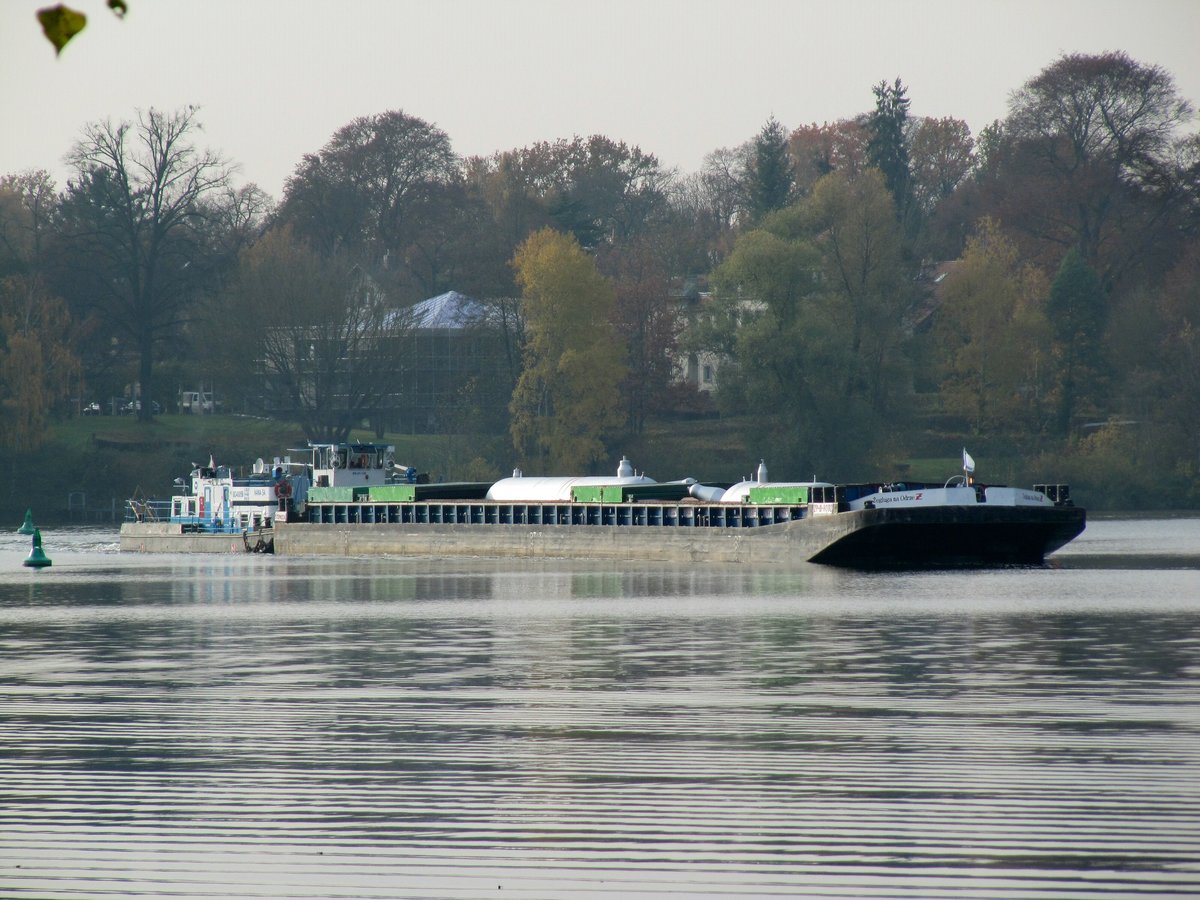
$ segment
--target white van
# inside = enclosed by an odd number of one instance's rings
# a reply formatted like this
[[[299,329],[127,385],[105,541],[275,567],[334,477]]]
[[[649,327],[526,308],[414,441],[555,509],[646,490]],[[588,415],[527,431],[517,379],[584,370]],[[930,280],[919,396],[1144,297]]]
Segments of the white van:
[[[212,394],[207,392],[186,391],[180,392],[178,404],[181,413],[204,414],[210,414],[214,412],[214,405]]]

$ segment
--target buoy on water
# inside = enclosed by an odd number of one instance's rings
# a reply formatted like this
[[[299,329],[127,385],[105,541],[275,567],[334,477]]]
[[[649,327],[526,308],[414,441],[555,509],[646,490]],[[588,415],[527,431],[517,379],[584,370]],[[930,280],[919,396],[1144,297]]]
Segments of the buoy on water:
[[[31,551],[28,557],[24,560],[23,565],[27,567],[39,568],[43,568],[51,566],[52,562],[45,554],[42,547],[42,541],[39,529],[34,528]]]
[[[34,535],[35,529],[31,509],[27,509],[25,516],[24,523],[18,529],[16,533],[24,535]]]

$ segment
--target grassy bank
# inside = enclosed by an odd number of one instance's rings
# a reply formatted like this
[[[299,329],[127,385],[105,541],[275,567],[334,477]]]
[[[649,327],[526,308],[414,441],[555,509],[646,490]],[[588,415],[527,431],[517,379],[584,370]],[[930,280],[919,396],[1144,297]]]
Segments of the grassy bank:
[[[212,456],[219,463],[248,468],[258,456],[266,460],[306,444],[296,427],[268,419],[226,415],[203,416],[167,415],[145,424],[130,417],[80,417],[53,426],[43,447],[33,454],[0,453],[0,526],[18,527],[28,507],[39,523],[108,522],[121,518],[126,500],[131,496],[170,497],[173,481]],[[637,469],[663,481],[686,476],[728,482],[751,474],[761,456],[773,464],[751,422],[737,419],[701,419],[657,424],[614,448],[614,459],[627,454]],[[418,435],[386,435],[386,440],[396,446],[397,461],[443,480],[486,481],[509,473],[512,455],[506,436]],[[1164,508],[1174,506],[1168,494],[1137,505],[1103,490],[1090,466],[1065,471],[1052,456],[1029,460],[1009,450],[972,445],[982,479],[992,483],[1029,484],[1039,480],[1071,480],[1078,502],[1091,508]],[[855,478],[894,477],[939,483],[960,470],[957,439],[942,435],[922,448],[927,455],[879,461],[880,471],[856,473]],[[814,473],[784,472],[772,466],[771,475],[780,479],[807,478]],[[356,432],[355,439],[374,440],[372,433]]]
[[[19,525],[26,509],[33,509],[37,523],[110,522],[121,517],[126,500],[133,496],[168,498],[173,491],[174,479],[188,475],[194,463],[205,462],[212,456],[218,463],[248,469],[258,457],[268,461],[307,444],[297,427],[269,419],[229,415],[164,415],[146,424],[125,416],[78,417],[52,426],[41,449],[24,455],[0,450],[0,527],[11,519]],[[501,473],[485,462],[485,454],[496,454],[493,444],[504,439],[438,435],[386,435],[386,440],[397,447],[396,460],[438,478],[487,479]],[[355,432],[354,439],[375,440],[371,432]]]
[[[187,474],[193,461],[207,461],[210,452],[222,461],[251,462],[257,456],[279,451],[272,448],[297,445],[296,431],[272,422],[231,416],[163,416],[144,424],[130,417],[95,416],[75,418],[52,426],[44,445],[32,454],[6,454],[1,459],[0,517],[10,518],[30,507],[39,523],[110,520],[114,512],[119,517],[125,500],[139,492],[152,496],[169,496],[173,479]]]

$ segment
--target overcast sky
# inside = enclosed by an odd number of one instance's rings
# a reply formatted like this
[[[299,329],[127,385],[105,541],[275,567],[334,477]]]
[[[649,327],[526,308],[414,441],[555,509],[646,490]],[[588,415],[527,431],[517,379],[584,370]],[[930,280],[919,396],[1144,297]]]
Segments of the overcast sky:
[[[873,108],[872,84],[900,77],[908,88],[912,115],[963,118],[974,132],[1005,114],[1010,93],[1063,53],[1123,50],[1142,63],[1161,65],[1174,75],[1180,94],[1200,107],[1200,0],[609,0],[589,3],[570,0],[131,0],[124,22],[108,13],[105,0],[67,0],[90,17],[89,27],[56,58],[35,20],[36,9],[52,0],[0,0],[0,175],[43,167],[64,181],[63,158],[88,121],[131,119],[138,108],[199,105],[203,143],[239,165],[242,180],[255,182],[275,198],[302,155],[320,149],[336,129],[358,116],[397,108],[441,126],[460,155],[484,154],[577,135],[603,134],[653,153],[667,166],[694,172],[709,151],[750,139],[772,114],[787,127],[853,116]]]

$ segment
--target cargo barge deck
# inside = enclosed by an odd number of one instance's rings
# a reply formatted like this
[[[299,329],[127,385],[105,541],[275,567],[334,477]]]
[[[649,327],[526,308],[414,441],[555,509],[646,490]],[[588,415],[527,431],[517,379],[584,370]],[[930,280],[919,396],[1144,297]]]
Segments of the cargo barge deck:
[[[635,473],[624,459],[615,476],[525,477],[519,472],[493,483],[427,483],[406,467],[394,466],[387,447],[372,445],[314,445],[312,463],[298,466],[289,458],[276,459],[272,479],[262,480],[268,467],[259,459],[254,476],[243,484],[225,467],[200,467],[193,474],[191,493],[171,498],[169,514],[155,515],[152,506],[136,507],[137,519],[121,526],[121,549],[148,552],[273,552],[280,555],[535,557],[764,563],[776,566],[811,562],[860,567],[908,567],[1037,564],[1083,531],[1087,515],[1071,503],[1066,485],[1039,485],[1031,490],[974,483],[964,461],[964,474],[943,484],[879,483],[836,485],[825,482],[770,482],[761,463],[757,477],[728,486],[704,485],[692,479],[661,483]],[[407,474],[403,483],[385,477],[396,469]]]

